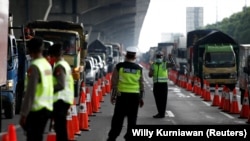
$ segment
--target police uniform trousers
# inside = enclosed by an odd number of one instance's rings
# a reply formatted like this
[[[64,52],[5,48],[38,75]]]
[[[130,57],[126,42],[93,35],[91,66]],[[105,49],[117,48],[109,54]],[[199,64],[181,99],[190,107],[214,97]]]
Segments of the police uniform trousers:
[[[50,111],[45,108],[42,109],[38,111],[33,111],[29,112],[28,117],[27,115],[26,123],[24,129],[26,131],[27,141],[41,141],[43,140],[43,136],[46,125],[48,121],[51,116],[51,111]]]
[[[53,117],[55,124],[54,122],[54,126],[56,134],[56,141],[68,141],[67,130],[67,118],[66,120],[68,111],[69,107],[70,109],[70,104],[66,103],[62,100],[60,100],[56,101],[53,105]]]
[[[123,125],[123,123],[126,116],[127,118],[127,131],[124,137],[126,141],[130,141],[132,136],[132,129],[136,124],[138,111],[139,105],[139,94],[137,93],[121,93],[121,96],[117,96],[114,112],[111,123],[111,128],[108,135],[110,135],[109,136],[107,141],[115,141],[121,132]]]
[[[158,114],[161,116],[165,116],[166,107],[167,105],[168,89],[168,83],[166,82],[160,82],[162,83],[157,82],[153,84],[153,92],[156,104],[157,110],[158,110]]]

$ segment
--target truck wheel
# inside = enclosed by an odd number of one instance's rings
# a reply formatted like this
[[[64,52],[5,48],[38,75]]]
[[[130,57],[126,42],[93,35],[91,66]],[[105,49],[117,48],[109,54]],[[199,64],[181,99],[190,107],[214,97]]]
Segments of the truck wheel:
[[[4,114],[7,119],[12,119],[14,117],[15,113],[15,101],[14,103],[8,102],[8,104],[7,102],[4,110]]]

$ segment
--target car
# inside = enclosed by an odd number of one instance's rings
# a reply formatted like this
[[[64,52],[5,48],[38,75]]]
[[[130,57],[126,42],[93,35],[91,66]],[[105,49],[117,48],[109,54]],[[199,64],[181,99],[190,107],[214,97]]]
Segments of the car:
[[[91,56],[97,60],[97,63],[100,69],[100,77],[103,77],[105,74],[103,61],[100,56],[101,55],[93,55]]]
[[[86,85],[88,85],[93,86],[96,80],[96,73],[95,69],[96,69],[94,65],[91,61],[91,60],[86,59],[85,61],[86,67],[85,65],[86,80]]]

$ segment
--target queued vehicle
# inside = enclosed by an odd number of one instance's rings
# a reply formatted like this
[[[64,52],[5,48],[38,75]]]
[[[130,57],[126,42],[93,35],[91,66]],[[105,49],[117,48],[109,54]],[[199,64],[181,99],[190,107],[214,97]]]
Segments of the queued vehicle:
[[[86,85],[88,85],[93,86],[96,80],[96,68],[93,63],[90,59],[85,59],[85,64],[86,64],[85,68],[86,78]]]

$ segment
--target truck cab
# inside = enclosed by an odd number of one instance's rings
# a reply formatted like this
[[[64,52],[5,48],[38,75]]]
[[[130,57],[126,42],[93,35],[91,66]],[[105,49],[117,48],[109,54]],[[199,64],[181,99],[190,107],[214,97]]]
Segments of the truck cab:
[[[233,89],[235,86],[237,82],[237,69],[236,56],[234,52],[233,47],[230,45],[222,45],[224,46],[218,45],[220,46],[214,45],[206,45],[203,57],[202,64],[203,70],[202,68],[203,74],[203,78],[207,80],[210,84],[214,85],[219,84],[223,84],[227,85]]]
[[[4,112],[5,117],[9,119],[13,118],[14,114],[15,116],[16,100],[15,102],[17,84],[18,80],[18,55],[17,44],[16,39],[14,35],[9,35],[8,38],[8,44],[7,63],[7,81],[2,90],[1,97],[2,95],[2,101]]]
[[[58,42],[63,44],[64,54],[64,59],[68,62],[72,69],[72,73],[74,80],[75,97],[78,97],[80,92],[80,86],[82,82],[85,82],[85,74],[84,70],[85,62],[84,60],[87,55],[87,49],[86,34],[85,36],[83,25],[80,24],[67,21],[35,21],[27,24],[27,28],[30,28],[32,32],[33,32],[35,36],[39,36],[46,40],[53,41],[51,42],[56,43]]]

